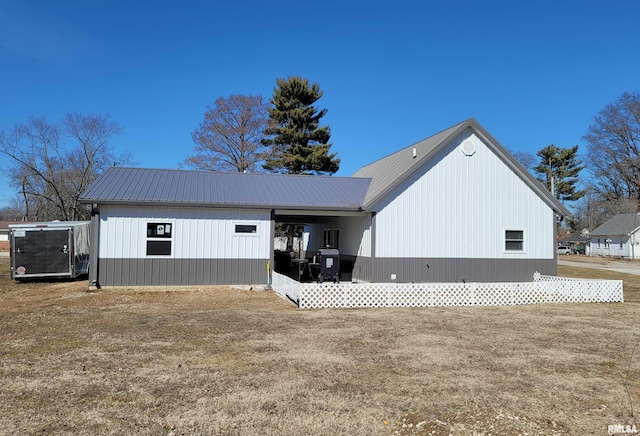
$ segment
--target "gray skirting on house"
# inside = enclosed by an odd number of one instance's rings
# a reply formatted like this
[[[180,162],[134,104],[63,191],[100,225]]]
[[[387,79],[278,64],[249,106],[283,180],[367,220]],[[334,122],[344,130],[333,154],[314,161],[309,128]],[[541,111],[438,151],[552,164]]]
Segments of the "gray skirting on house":
[[[379,258],[357,257],[353,256],[353,278],[365,281],[375,282],[503,282],[532,281],[535,271],[545,275],[556,275],[557,271],[555,259],[500,259],[430,258]],[[99,262],[98,277],[100,286],[196,285],[267,284],[267,259],[110,259],[101,258]],[[392,279],[391,274],[395,274],[396,278]]]
[[[126,259],[100,258],[98,272],[100,286],[135,286],[168,285],[261,284],[267,284],[267,267],[268,259],[176,259],[164,258],[142,259]]]
[[[353,278],[373,282],[507,282],[532,281],[535,271],[545,275],[557,275],[556,259],[483,259],[461,258],[378,258],[358,257],[355,261]],[[390,277],[395,274],[395,280]]]

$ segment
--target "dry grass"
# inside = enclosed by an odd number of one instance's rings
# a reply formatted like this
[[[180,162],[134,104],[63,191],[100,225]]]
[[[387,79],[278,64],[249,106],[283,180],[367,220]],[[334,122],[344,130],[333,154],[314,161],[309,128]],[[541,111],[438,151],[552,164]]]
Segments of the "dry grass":
[[[640,323],[640,280],[625,276],[625,304],[562,304],[504,307],[338,310],[298,310],[269,292],[233,291],[223,287],[145,292],[133,289],[87,293],[87,281],[16,284],[8,280],[6,259],[0,259],[0,431],[4,433],[49,434],[394,434],[606,434],[607,425],[637,423],[640,392]],[[561,275],[592,276],[607,273],[594,270],[560,267]]]
[[[608,270],[588,268],[574,267],[558,265],[558,275],[561,276],[583,278],[588,278],[608,280],[623,280],[624,297],[624,301],[630,303],[640,303],[640,275],[626,274]],[[607,262],[603,259],[593,259],[597,262]],[[572,256],[572,261],[576,261],[577,256]],[[638,263],[638,268],[640,272],[640,263]]]

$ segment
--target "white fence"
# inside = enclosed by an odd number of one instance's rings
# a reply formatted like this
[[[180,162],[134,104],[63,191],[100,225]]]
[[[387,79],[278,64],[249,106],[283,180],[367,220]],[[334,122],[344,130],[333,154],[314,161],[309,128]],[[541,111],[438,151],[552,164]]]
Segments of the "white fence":
[[[300,283],[274,272],[273,288],[282,295],[287,297],[298,303],[300,308],[345,308],[368,307],[422,307],[445,306],[494,306],[562,302],[623,302],[622,280],[596,280],[565,278],[535,274],[533,282],[475,283]]]
[[[300,293],[302,284],[289,277],[279,273],[273,272],[272,275],[272,289],[279,294],[284,298],[288,298],[297,303],[298,305],[301,298],[301,294]]]

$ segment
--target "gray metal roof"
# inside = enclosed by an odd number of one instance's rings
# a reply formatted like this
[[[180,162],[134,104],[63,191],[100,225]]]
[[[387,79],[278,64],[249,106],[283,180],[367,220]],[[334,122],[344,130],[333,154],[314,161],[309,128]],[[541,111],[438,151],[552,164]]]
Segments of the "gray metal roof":
[[[37,222],[15,222],[9,225],[9,229],[24,228],[56,228],[60,227],[65,228],[88,224],[91,222],[89,221],[57,221]]]
[[[200,171],[110,167],[81,196],[80,201],[84,203],[113,204],[148,204],[266,208],[305,210],[334,210],[351,211],[368,210],[415,171],[432,158],[452,140],[466,129],[471,129],[535,192],[558,214],[567,216],[571,213],[555,198],[481,126],[475,119],[471,118],[366,166],[357,171],[353,177],[310,176],[254,173],[247,174]],[[412,158],[414,147],[418,157]]]
[[[110,167],[83,193],[80,199],[81,203],[114,204],[147,204],[238,207],[327,210],[340,210],[355,211],[360,210],[371,180],[364,178],[320,176],[286,175],[278,174],[209,172],[201,171]]]
[[[614,216],[598,227],[591,232],[590,231],[590,236],[610,236],[629,235],[640,229],[640,214],[636,213],[630,213],[626,214],[622,214]]]
[[[363,167],[355,173],[353,177],[362,177],[371,178],[371,184],[366,196],[363,207],[368,210],[419,168],[428,161],[458,135],[468,128],[472,129],[514,172],[556,212],[567,217],[571,213],[554,197],[502,146],[474,119],[471,118],[396,152],[386,157]],[[413,151],[415,147],[417,157],[413,159]]]

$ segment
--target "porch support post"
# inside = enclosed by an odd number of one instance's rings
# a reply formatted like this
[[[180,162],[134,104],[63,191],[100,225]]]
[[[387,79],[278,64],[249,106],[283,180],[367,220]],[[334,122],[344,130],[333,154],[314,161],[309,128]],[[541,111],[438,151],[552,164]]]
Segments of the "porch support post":
[[[375,283],[377,280],[376,276],[377,272],[376,263],[376,212],[371,212],[371,231],[370,237],[371,241],[370,242],[371,247],[370,270],[370,280]]]
[[[557,266],[558,256],[557,252],[558,242],[558,235],[557,231],[558,225],[558,215],[553,211],[553,239],[553,256],[554,260],[553,265],[553,275],[557,276]]]

